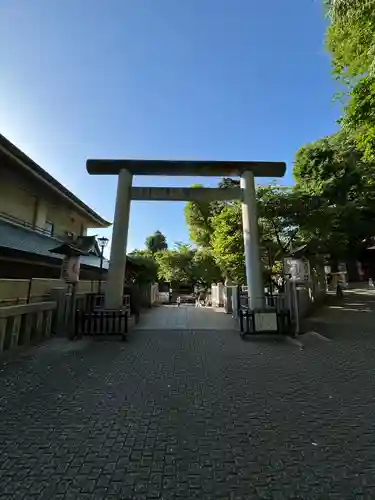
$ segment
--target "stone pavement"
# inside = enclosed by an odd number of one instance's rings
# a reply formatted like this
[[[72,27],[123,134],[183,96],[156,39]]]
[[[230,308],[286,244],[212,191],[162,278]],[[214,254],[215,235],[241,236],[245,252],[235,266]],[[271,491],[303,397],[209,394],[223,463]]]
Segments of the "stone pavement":
[[[264,338],[243,342],[234,331],[144,330],[134,331],[126,344],[115,340],[66,342],[57,339],[0,364],[0,499],[184,499],[372,499],[375,491],[375,400],[373,308],[375,296],[349,296],[341,310],[327,309],[311,322],[315,329],[331,335],[332,343],[311,338],[303,352],[287,341]]]
[[[205,307],[199,307],[197,308],[192,305],[186,305],[182,304],[179,308],[177,305],[162,305],[152,310],[144,316],[137,329],[148,330],[207,330],[232,330],[237,328],[235,321],[230,314],[225,314],[223,308]]]
[[[367,338],[371,344],[375,325],[375,289],[354,288],[344,291],[344,300],[337,299],[332,293],[330,303],[326,308],[321,310],[306,322],[305,329],[318,330],[329,338],[334,339],[347,340],[357,342],[364,342]]]

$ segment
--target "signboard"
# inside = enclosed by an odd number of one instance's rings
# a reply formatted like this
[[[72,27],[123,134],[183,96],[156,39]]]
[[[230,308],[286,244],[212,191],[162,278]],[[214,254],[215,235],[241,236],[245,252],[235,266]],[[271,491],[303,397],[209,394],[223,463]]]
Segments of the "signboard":
[[[277,315],[274,311],[270,313],[255,313],[254,317],[255,321],[255,332],[269,332],[278,330],[277,319]]]
[[[168,303],[169,301],[169,293],[167,292],[158,292],[158,302],[161,303]]]
[[[80,263],[80,256],[76,257],[64,257],[62,267],[61,278],[68,283],[76,283],[79,281]]]
[[[310,265],[308,260],[305,259],[287,258],[284,261],[284,275],[291,275],[291,280],[298,282],[306,282],[310,281]]]

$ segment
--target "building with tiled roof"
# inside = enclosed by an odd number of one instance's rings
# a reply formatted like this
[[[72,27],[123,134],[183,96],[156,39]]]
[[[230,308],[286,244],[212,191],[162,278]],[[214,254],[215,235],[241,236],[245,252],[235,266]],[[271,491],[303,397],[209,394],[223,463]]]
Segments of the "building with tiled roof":
[[[64,243],[73,243],[83,248],[85,254],[81,258],[81,279],[98,279],[100,267],[100,250],[94,236],[87,236],[88,229],[101,229],[109,227],[111,223],[105,220],[37,164],[7,139],[0,134],[0,278],[60,278],[63,256],[50,251]],[[105,274],[109,263],[104,259],[102,268]],[[129,271],[132,271],[132,262],[128,259]]]

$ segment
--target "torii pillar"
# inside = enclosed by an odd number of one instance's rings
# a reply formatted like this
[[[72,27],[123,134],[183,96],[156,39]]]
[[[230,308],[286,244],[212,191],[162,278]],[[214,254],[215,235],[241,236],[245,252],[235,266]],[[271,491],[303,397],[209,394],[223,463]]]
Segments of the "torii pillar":
[[[252,309],[262,309],[264,306],[264,291],[261,262],[260,257],[258,219],[257,214],[255,185],[253,172],[249,170],[245,170],[241,176],[241,187],[243,191],[242,196],[242,211],[243,231],[245,258],[246,280],[247,280],[249,307]]]
[[[132,173],[125,169],[121,169],[118,175],[118,180],[113,229],[111,243],[110,258],[107,281],[105,288],[105,293],[104,304],[106,309],[120,309],[122,306],[122,300],[124,287],[126,263],[126,252],[128,233],[130,209],[132,181]]]

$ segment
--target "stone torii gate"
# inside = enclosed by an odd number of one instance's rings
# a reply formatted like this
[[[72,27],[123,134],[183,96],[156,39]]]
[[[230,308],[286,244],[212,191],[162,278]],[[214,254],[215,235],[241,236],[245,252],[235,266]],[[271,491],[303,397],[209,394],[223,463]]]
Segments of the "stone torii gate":
[[[216,200],[229,200],[238,199],[242,201],[242,214],[246,272],[250,308],[264,308],[264,292],[259,247],[258,220],[256,210],[256,198],[254,177],[281,177],[285,174],[286,164],[282,162],[248,162],[226,161],[182,161],[160,160],[96,160],[87,160],[86,165],[89,174],[98,175],[118,175],[118,181],[108,276],[105,291],[105,309],[121,309],[126,261],[126,251],[131,200],[201,201]],[[182,176],[241,177],[240,188],[174,188],[132,187],[132,180],[134,175],[169,176]]]

